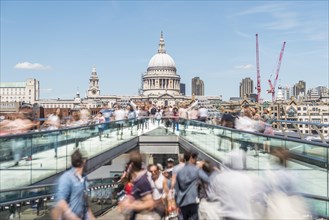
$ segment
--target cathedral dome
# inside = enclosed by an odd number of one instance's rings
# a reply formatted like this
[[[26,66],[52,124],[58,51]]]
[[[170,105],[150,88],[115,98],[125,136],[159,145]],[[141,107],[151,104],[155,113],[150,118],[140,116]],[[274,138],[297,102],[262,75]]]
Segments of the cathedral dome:
[[[159,44],[158,53],[156,54],[150,59],[147,70],[150,71],[170,71],[170,72],[175,74],[176,70],[176,66],[174,61],[171,56],[166,53],[164,40],[163,35],[162,31]]]
[[[180,76],[176,74],[176,66],[174,61],[172,57],[166,53],[164,40],[163,38],[163,34],[161,31],[161,36],[157,53],[150,59],[148,66],[147,71],[143,76],[143,83],[142,85],[143,95],[147,96],[151,95],[160,96],[158,95],[168,94],[172,96],[180,95]]]
[[[150,60],[148,66],[148,68],[153,67],[172,67],[176,68],[175,62],[174,61],[171,56],[165,53],[156,53]]]

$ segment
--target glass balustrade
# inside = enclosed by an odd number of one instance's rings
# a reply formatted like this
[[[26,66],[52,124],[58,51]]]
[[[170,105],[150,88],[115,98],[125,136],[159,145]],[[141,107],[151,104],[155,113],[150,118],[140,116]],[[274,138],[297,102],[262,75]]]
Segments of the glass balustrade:
[[[110,122],[106,124],[101,124],[62,129],[57,131],[42,131],[16,135],[0,136],[0,189],[5,193],[1,193],[1,198],[11,198],[15,200],[21,199],[17,194],[6,194],[3,190],[18,188],[36,183],[48,177],[70,168],[70,154],[76,148],[84,149],[88,154],[89,158],[96,156],[112,148],[128,141],[143,133],[141,128],[145,129],[140,120]],[[274,162],[274,158],[270,153],[276,148],[282,147],[290,152],[291,157],[285,168],[298,178],[298,191],[311,195],[328,197],[328,182],[329,178],[328,169],[328,144],[278,136],[271,136],[206,124],[196,121],[179,120],[179,131],[173,129],[172,124],[165,128],[169,131],[162,134],[176,134],[210,156],[225,163],[231,151],[242,148],[246,151],[246,159],[242,162],[245,167],[245,171],[253,175],[266,176],[268,171],[274,171],[278,169]],[[328,217],[328,201],[308,198],[317,211]],[[100,203],[99,207],[95,206],[95,211],[99,210],[112,203],[108,200],[96,199],[95,204]],[[102,189],[97,193],[91,190],[90,194],[93,199],[97,195],[106,195],[111,192]],[[166,125],[160,125],[164,130]],[[14,208],[6,206],[8,210]]]
[[[112,148],[130,140],[142,133],[142,127],[139,120],[129,120],[124,121],[117,121],[108,123],[69,128],[53,131],[35,131],[18,135],[0,136],[0,190],[31,185],[51,176],[61,172],[67,169],[71,166],[71,161],[70,156],[74,149],[79,148],[86,151],[89,159],[94,157]]]
[[[275,149],[281,147],[289,151],[291,157],[285,166],[285,170],[295,176],[297,184],[296,187],[299,192],[320,196],[329,197],[328,186],[329,179],[328,164],[328,153],[329,145],[321,142],[315,142],[298,139],[279,137],[244,131],[206,124],[196,121],[190,121],[180,120],[180,136],[193,145],[210,156],[224,163],[228,162],[229,155],[233,150],[242,149],[246,152],[245,166],[245,172],[263,177],[267,176],[268,172],[275,172],[278,168],[275,157],[270,154]],[[329,216],[328,201],[323,201],[309,198],[308,201],[312,202],[312,206],[324,216]]]

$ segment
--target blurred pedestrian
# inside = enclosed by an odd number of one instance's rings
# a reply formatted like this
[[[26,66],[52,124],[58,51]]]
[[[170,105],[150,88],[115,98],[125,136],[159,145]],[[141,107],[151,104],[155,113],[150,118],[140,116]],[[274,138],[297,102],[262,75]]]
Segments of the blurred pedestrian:
[[[155,164],[152,164],[149,168],[149,173],[150,173],[149,177],[149,181],[152,189],[152,195],[155,205],[154,209],[160,216],[162,219],[165,215],[165,210],[166,212],[165,205],[165,200],[166,194],[164,189],[167,187],[163,186],[166,184],[165,178],[162,174],[160,167]]]
[[[202,122],[206,123],[208,118],[208,109],[204,106],[203,105],[199,108],[198,112],[199,110],[199,115],[198,120]]]
[[[142,155],[138,152],[135,151],[130,154],[129,170],[128,171],[132,178],[133,187],[132,192],[132,196],[126,195],[124,199],[120,201],[118,208],[122,213],[130,215],[130,220],[141,219],[155,219],[153,220],[160,219],[158,214],[152,211],[154,207],[154,201],[152,197],[152,189],[149,181],[147,175],[147,171],[142,168]]]
[[[160,126],[160,122],[162,119],[162,114],[160,109],[157,109],[157,111],[155,115],[155,118],[157,122],[157,125]]]
[[[174,107],[172,111],[172,123],[173,133],[176,131],[174,130],[179,131],[179,111],[177,107]]]
[[[120,104],[116,103],[114,109],[116,110],[113,113],[113,118],[116,122],[117,130],[117,140],[121,139],[122,141],[123,137],[123,127],[125,122],[126,116],[125,112],[122,108]],[[120,139],[119,137],[120,135]]]
[[[127,105],[127,109],[126,116],[128,120],[129,125],[131,132],[130,132],[132,136],[133,134],[133,129],[136,119],[136,112],[132,105]]]
[[[209,181],[209,176],[200,168],[203,164],[201,161],[196,167],[197,157],[198,153],[190,152],[185,152],[184,155],[185,161],[187,161],[186,165],[177,173],[176,181],[175,185],[176,197],[176,202],[180,209],[183,215],[183,219],[198,220],[198,204],[199,206],[198,187],[199,181],[202,180],[206,183],[210,182]]]
[[[55,154],[55,158],[57,157],[58,139],[59,132],[55,132],[55,130],[57,130],[61,128],[62,117],[62,113],[60,108],[57,108],[51,115],[50,114],[44,124],[45,125],[47,130],[52,131],[51,133],[48,133],[49,141],[51,145],[52,146],[53,146]]]
[[[228,159],[224,163],[225,166],[220,173],[213,178],[210,182],[211,193],[207,194],[212,197],[212,201],[218,200],[221,205],[217,208],[216,213],[218,213],[218,219],[254,219],[254,213],[252,209],[252,206],[254,202],[252,197],[255,193],[255,187],[256,185],[249,176],[245,173],[241,171],[243,164],[241,160],[242,159],[238,159],[240,151],[237,151],[233,154],[228,155]]]
[[[218,194],[216,193],[217,191],[221,186],[216,184],[213,180],[220,174],[220,170],[216,167],[212,165],[213,164],[209,161],[205,161],[202,167],[202,168],[209,177],[209,182],[208,184],[201,181],[199,187],[199,195],[200,199],[199,208],[198,215],[199,213],[199,219],[202,220],[215,219],[219,219],[219,217],[218,208],[222,205],[219,201]]]
[[[267,187],[266,194],[266,210],[265,214],[264,219],[313,219],[309,216],[311,216],[310,210],[305,200],[298,192],[297,183],[299,183],[297,178],[297,174],[291,171],[286,169],[287,165],[287,161],[290,156],[288,150],[281,147],[277,147],[272,150],[271,154],[274,156],[274,164],[271,163],[272,169],[268,169],[265,175],[266,183]]]
[[[113,117],[113,112],[110,108],[109,110],[108,104],[105,104],[103,108],[99,111],[102,112],[103,116],[105,120],[104,129],[103,128],[103,133],[107,133],[104,135],[107,137],[109,137],[109,123],[111,119],[112,115]]]
[[[105,119],[102,112],[98,112],[94,119],[96,124],[99,124],[97,125],[99,140],[102,141],[102,135],[105,128]]]
[[[26,133],[37,126],[38,122],[32,121],[24,111],[19,111],[18,113],[14,115],[14,120],[6,120],[1,123],[1,129],[7,130],[5,134],[17,135]],[[14,166],[19,166],[19,162],[22,158],[24,154],[25,155],[27,160],[32,160],[32,147],[31,143],[32,141],[31,136],[25,136],[21,135],[11,139],[11,143],[12,153],[14,157]]]
[[[56,203],[51,213],[52,219],[58,220],[59,219],[87,220],[91,220],[96,219],[91,211],[88,201],[88,196],[87,191],[88,187],[87,178],[84,174],[84,170],[86,163],[87,155],[81,149],[76,149],[71,155],[72,168],[64,173],[60,178],[58,182],[58,188],[55,197]]]

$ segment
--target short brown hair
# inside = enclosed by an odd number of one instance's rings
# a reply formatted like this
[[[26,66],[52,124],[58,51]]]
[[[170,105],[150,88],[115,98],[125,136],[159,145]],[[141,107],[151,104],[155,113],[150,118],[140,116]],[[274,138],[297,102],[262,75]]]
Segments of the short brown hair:
[[[130,157],[131,171],[136,172],[140,171],[142,168],[142,157],[140,153],[136,151],[134,151],[130,153]]]
[[[86,156],[85,152],[81,152],[81,150],[80,149],[76,149],[71,155],[71,162],[73,167],[81,167],[83,164],[83,160],[87,159],[87,154]]]

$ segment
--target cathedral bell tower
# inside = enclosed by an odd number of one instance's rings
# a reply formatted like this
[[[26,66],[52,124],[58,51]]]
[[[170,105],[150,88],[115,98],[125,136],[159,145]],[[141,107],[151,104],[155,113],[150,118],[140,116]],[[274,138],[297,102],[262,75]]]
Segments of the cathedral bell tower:
[[[96,97],[100,95],[99,84],[99,78],[98,78],[95,66],[94,66],[92,70],[91,76],[89,80],[88,97]]]

